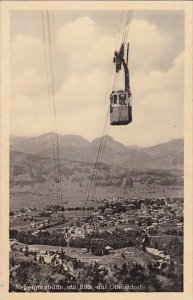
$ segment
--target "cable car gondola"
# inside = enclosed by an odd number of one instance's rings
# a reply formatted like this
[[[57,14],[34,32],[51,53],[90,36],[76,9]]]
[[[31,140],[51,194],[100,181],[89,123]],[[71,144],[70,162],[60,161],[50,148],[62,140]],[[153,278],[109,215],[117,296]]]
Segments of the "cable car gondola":
[[[127,125],[132,122],[132,116],[131,95],[130,89],[129,74],[128,63],[129,43],[127,46],[127,57],[125,62],[124,53],[124,44],[122,44],[120,49],[119,52],[115,52],[113,61],[116,65],[116,73],[118,73],[121,69],[122,65],[123,65],[125,76],[125,88],[124,90],[112,91],[111,95],[110,96],[110,124],[113,125]]]

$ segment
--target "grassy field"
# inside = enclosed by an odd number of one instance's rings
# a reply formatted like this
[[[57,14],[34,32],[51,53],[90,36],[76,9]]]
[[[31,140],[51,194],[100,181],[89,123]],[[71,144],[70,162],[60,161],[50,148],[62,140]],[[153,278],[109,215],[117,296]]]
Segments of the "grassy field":
[[[183,197],[183,187],[173,186],[165,186],[153,185],[149,186],[137,182],[133,188],[129,188],[124,191],[121,187],[113,186],[97,187],[96,191],[95,200],[92,206],[97,206],[103,203],[103,199],[106,198],[118,197],[127,198],[137,197],[140,198],[145,198],[172,197]],[[42,209],[46,206],[52,204],[62,204],[57,198],[56,194],[52,194],[44,196],[34,195],[28,191],[21,193],[22,189],[20,192],[15,193],[11,193],[10,198],[10,210],[15,211],[19,210],[23,207],[35,207],[38,209]],[[71,183],[68,185],[66,185],[63,191],[63,206],[68,207],[85,206],[86,199],[88,194],[89,186],[85,185],[81,187]],[[41,194],[48,193],[45,189]]]

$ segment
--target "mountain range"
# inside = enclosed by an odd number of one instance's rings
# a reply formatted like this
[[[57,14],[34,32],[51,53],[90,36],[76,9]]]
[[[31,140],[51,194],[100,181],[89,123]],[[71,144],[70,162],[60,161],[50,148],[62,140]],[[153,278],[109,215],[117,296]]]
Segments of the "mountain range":
[[[105,164],[114,165],[131,169],[175,169],[179,170],[183,169],[184,143],[183,139],[176,139],[155,146],[142,148],[134,146],[126,146],[119,142],[115,141],[112,137],[108,136],[96,139],[91,142],[80,136],[76,135],[57,135],[53,133],[49,133],[34,137],[22,137],[10,136],[10,146],[11,152],[13,151],[22,152],[26,154],[31,154],[43,158],[53,158],[53,148],[56,152],[59,148],[59,154],[61,159],[72,161],[91,162],[95,162],[99,150],[100,148],[99,156]],[[59,147],[55,148],[58,142]]]

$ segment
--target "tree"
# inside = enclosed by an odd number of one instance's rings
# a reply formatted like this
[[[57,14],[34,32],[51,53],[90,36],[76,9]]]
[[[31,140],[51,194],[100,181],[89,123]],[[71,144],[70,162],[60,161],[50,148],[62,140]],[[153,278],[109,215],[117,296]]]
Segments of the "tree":
[[[155,240],[154,244],[154,248],[159,249],[159,246],[157,240]]]
[[[28,256],[29,254],[29,249],[27,245],[26,245],[24,253],[25,256]]]
[[[125,264],[124,262],[120,271],[120,276],[126,276],[128,274],[128,270],[126,262]]]
[[[34,252],[34,260],[37,261],[37,252]]]

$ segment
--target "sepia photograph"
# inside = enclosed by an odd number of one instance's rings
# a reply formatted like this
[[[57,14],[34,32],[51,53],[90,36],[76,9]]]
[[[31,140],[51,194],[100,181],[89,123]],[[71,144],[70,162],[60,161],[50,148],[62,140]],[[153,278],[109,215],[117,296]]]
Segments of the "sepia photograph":
[[[80,6],[45,5],[41,2],[32,9],[26,6],[9,9],[7,23],[8,65],[8,75],[9,103],[8,112],[9,116],[7,134],[7,189],[7,233],[8,294],[57,293],[92,293],[137,295],[142,298],[144,293],[155,297],[161,292],[174,292],[177,296],[186,292],[185,281],[187,260],[191,264],[192,237],[191,192],[185,191],[192,179],[191,158],[187,164],[187,146],[191,152],[192,142],[191,122],[186,117],[186,112],[191,113],[192,82],[188,85],[187,71],[191,61],[187,56],[190,47],[187,41],[188,21],[187,5],[160,6],[153,10],[150,5],[136,5],[115,1],[94,5],[82,2]],[[186,253],[185,239],[189,238],[186,233],[186,224],[189,224],[190,246]],[[190,217],[185,216],[189,209]]]

